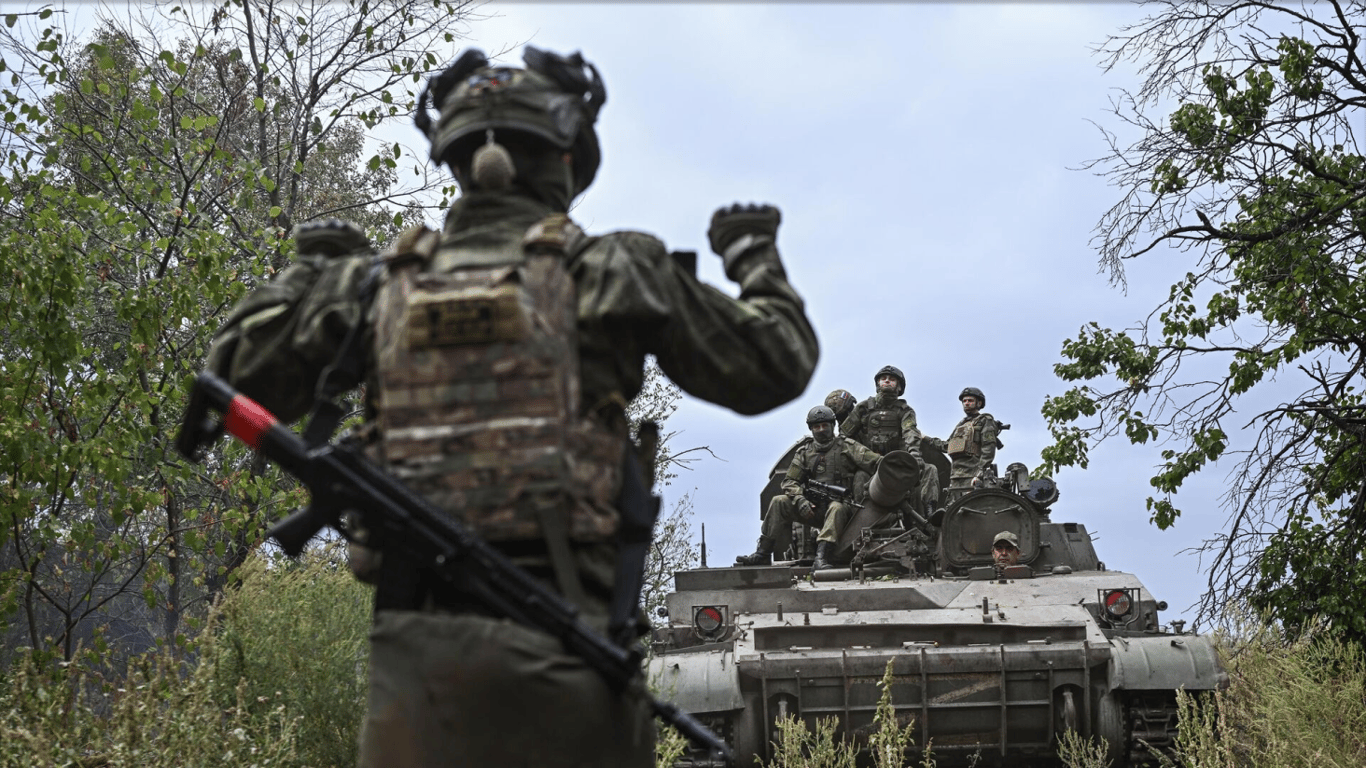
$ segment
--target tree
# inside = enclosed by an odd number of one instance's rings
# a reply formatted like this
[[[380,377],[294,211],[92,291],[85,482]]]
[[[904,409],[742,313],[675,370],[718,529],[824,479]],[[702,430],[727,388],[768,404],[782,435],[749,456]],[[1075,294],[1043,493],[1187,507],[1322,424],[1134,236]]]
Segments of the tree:
[[[417,186],[397,185],[399,163],[427,170],[428,161],[393,143],[366,159],[366,145],[378,127],[409,116],[423,77],[450,56],[467,3],[411,0],[294,3],[241,0],[170,8],[160,15],[105,19],[87,42],[72,43],[49,10],[4,16],[0,150],[0,446],[0,617],[16,631],[4,648],[21,643],[69,658],[77,645],[118,637],[131,653],[153,642],[175,640],[186,616],[198,616],[261,536],[265,524],[299,503],[299,494],[245,451],[224,446],[199,467],[189,467],[170,450],[189,385],[225,312],[249,289],[281,269],[293,255],[289,232],[294,222],[336,214],[363,223],[381,244],[421,210],[411,195],[438,189],[434,176],[417,175]]]
[[[1366,75],[1360,36],[1366,4],[1340,1],[1292,6],[1258,2],[1212,3],[1166,0],[1149,17],[1109,38],[1102,48],[1107,69],[1127,60],[1139,63],[1143,85],[1115,102],[1114,113],[1139,139],[1126,145],[1109,132],[1110,154],[1094,163],[1121,190],[1121,198],[1099,222],[1095,242],[1114,283],[1125,285],[1125,262],[1161,249],[1185,259],[1190,268],[1152,313],[1132,328],[1116,331],[1091,323],[1064,344],[1057,375],[1078,385],[1043,405],[1055,441],[1044,451],[1045,469],[1087,465],[1089,447],[1120,434],[1135,445],[1158,439],[1164,446],[1147,504],[1156,526],[1171,527],[1182,513],[1174,500],[1184,481],[1222,459],[1231,460],[1227,529],[1203,546],[1212,562],[1200,616],[1216,620],[1223,603],[1242,597],[1294,627],[1318,615],[1352,638],[1366,639],[1366,617],[1354,600],[1366,584],[1366,410],[1361,399],[1366,354],[1366,166],[1358,134],[1366,123]]]
[[[656,609],[663,605],[665,595],[671,591],[673,572],[696,565],[700,552],[693,542],[690,522],[692,515],[692,496],[685,492],[656,523],[646,564],[641,597],[641,604],[648,616],[654,616]],[[683,393],[662,372],[653,358],[648,358],[641,391],[630,403],[627,410],[633,436],[639,438],[642,424],[648,421],[660,425],[676,410]],[[669,442],[675,433],[661,433],[655,448],[652,481],[656,488],[667,486],[692,459],[688,455],[698,451],[710,451],[705,447],[693,448],[675,453],[670,451]]]

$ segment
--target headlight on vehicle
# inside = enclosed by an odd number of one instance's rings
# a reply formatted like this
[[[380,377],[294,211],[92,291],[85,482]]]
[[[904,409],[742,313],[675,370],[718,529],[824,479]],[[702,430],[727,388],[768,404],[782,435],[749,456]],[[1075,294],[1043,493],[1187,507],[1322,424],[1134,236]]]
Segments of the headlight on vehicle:
[[[701,606],[694,608],[694,627],[702,637],[714,637],[720,634],[725,625],[725,606]]]
[[[1107,615],[1110,619],[1122,620],[1129,616],[1133,608],[1133,599],[1129,591],[1124,589],[1115,589],[1104,592],[1102,596],[1102,604]]]

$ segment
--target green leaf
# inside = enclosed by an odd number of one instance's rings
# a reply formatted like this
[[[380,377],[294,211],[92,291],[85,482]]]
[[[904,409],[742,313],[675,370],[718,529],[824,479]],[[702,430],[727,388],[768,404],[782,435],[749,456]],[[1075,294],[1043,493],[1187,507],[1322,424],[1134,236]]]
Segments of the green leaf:
[[[253,101],[253,105],[255,109],[258,113],[265,112],[266,104],[264,99],[260,97],[256,97]]]

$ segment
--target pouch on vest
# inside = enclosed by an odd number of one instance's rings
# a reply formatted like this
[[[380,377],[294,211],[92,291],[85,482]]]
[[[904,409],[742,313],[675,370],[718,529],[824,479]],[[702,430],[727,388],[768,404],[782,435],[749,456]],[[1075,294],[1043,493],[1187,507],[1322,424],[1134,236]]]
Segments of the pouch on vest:
[[[981,456],[981,448],[980,430],[975,421],[960,424],[954,431],[948,440],[946,452],[951,459],[956,459]]]
[[[375,299],[377,441],[371,449],[376,459],[407,485],[490,541],[536,540],[556,536],[545,529],[564,527],[572,541],[608,541],[620,523],[614,504],[620,486],[622,453],[626,436],[578,413],[580,400],[576,289],[565,260],[583,240],[582,232],[562,213],[539,221],[525,234],[521,257],[511,263],[427,272],[433,253],[396,253],[390,259],[388,274]]]

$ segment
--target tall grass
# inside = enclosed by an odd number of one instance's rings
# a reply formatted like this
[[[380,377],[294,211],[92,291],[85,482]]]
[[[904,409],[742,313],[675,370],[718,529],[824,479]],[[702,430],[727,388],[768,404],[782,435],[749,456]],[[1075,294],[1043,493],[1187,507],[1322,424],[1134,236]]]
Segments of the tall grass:
[[[1359,768],[1366,765],[1366,655],[1360,647],[1323,634],[1291,640],[1274,628],[1262,627],[1226,653],[1231,686],[1214,697],[1214,706],[1203,706],[1191,696],[1180,696],[1181,724],[1176,763],[1192,768]]]
[[[0,768],[166,768],[228,766],[271,768],[326,768],[354,765],[356,737],[364,707],[365,639],[369,621],[368,590],[351,578],[334,551],[322,550],[296,565],[256,559],[242,569],[240,583],[212,613],[203,633],[181,658],[159,651],[133,660],[117,675],[110,673],[97,653],[87,650],[69,664],[56,664],[31,655],[0,677]]]

